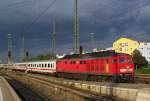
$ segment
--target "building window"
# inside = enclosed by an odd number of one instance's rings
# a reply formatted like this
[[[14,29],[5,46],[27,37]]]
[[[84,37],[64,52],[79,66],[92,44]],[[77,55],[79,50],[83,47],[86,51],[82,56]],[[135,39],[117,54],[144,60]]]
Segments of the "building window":
[[[119,43],[120,46],[122,46],[122,43]]]
[[[128,46],[128,43],[125,43],[125,46]]]
[[[122,48],[118,49],[121,51],[122,51]]]
[[[128,48],[126,46],[125,51],[128,51]]]

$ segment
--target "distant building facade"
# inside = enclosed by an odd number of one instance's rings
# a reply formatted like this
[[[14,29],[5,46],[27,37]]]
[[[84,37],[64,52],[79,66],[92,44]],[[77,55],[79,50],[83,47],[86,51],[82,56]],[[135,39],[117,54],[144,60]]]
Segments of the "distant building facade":
[[[150,44],[148,43],[146,44],[141,44],[138,49],[141,53],[142,55],[142,57],[143,55],[150,64]]]
[[[122,53],[126,53],[131,55],[135,49],[137,49],[139,46],[140,45],[139,42],[129,38],[120,38],[114,42],[113,45],[113,50],[114,48],[115,52]]]
[[[141,52],[142,56],[144,56],[149,63],[150,63],[150,42],[139,42],[135,40],[128,38],[120,38],[116,40],[113,44],[113,50],[114,48],[115,52],[122,53],[126,53],[131,55],[135,49],[139,50]]]

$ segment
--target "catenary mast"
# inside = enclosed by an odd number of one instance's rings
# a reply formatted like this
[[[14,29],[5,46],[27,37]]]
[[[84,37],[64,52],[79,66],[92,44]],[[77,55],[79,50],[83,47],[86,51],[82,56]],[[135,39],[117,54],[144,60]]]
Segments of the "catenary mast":
[[[8,34],[8,54],[7,58],[8,64],[11,64],[12,62],[12,35],[10,34]]]
[[[55,21],[53,21],[53,27],[52,40],[52,52],[53,58],[52,56],[53,60],[55,58],[55,54],[56,42],[56,34]]]
[[[80,48],[79,41],[79,24],[78,11],[78,0],[74,0],[74,27],[73,40],[73,52],[76,54],[80,53],[79,52],[79,46]]]

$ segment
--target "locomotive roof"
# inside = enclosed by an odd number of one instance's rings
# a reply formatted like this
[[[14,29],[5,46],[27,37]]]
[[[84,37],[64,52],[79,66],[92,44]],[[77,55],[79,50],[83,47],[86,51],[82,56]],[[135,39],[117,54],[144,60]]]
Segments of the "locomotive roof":
[[[115,53],[115,51],[104,51],[102,52],[95,52],[83,54],[77,54],[67,55],[63,58],[61,59],[74,59],[81,58],[79,59],[86,58],[91,58],[102,57],[106,57],[113,56],[119,53]]]

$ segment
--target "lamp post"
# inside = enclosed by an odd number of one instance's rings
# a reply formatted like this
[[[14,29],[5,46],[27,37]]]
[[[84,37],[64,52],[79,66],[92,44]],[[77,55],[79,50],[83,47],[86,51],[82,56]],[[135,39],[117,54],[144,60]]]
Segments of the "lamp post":
[[[96,35],[94,33],[90,33],[91,46],[92,49],[95,48],[95,39],[94,35]]]

